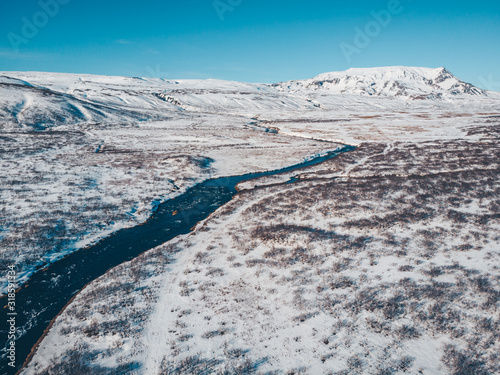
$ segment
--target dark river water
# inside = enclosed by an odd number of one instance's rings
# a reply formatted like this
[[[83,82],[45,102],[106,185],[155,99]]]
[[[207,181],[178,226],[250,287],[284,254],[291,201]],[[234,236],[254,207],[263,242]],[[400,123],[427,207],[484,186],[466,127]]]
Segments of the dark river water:
[[[170,240],[179,235],[188,233],[197,222],[206,218],[219,207],[230,201],[237,192],[235,186],[240,182],[254,178],[282,173],[321,163],[342,153],[354,150],[354,146],[345,146],[341,149],[296,165],[273,171],[207,180],[187,190],[184,194],[160,204],[146,223],[134,227],[120,230],[92,246],[74,252],[33,275],[28,282],[17,291],[15,297],[17,314],[15,323],[17,330],[15,367],[10,367],[6,352],[8,332],[7,311],[5,307],[0,322],[0,334],[2,349],[1,353],[0,374],[13,374],[20,369],[35,344],[41,337],[53,318],[57,316],[68,302],[88,283],[102,275],[111,268],[136,257],[144,252]],[[4,297],[0,299],[1,306],[5,306],[8,300]],[[174,210],[179,214],[173,215]]]

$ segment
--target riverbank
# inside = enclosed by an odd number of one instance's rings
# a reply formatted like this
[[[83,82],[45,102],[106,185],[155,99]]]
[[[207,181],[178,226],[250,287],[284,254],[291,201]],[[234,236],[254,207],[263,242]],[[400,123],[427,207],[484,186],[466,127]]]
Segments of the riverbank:
[[[228,202],[237,192],[235,188],[236,184],[244,180],[283,173],[320,163],[336,156],[341,153],[353,150],[353,146],[345,146],[325,154],[296,165],[277,170],[208,180],[195,186],[182,195],[161,204],[149,219],[144,223],[135,227],[121,230],[92,246],[73,253],[33,275],[28,284],[17,293],[17,309],[26,313],[18,319],[18,327],[24,334],[16,340],[17,355],[21,358],[26,357],[52,320],[60,313],[62,308],[88,283],[104,274],[112,267],[133,259],[144,252],[183,234],[189,233],[196,223],[204,219],[222,205]]]

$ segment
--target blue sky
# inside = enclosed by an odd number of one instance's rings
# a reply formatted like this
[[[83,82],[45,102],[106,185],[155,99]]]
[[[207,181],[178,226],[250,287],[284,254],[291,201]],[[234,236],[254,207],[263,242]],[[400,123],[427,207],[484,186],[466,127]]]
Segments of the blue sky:
[[[180,1],[162,0],[23,0],[19,1],[1,1],[0,6],[0,70],[28,70],[171,78],[215,78],[254,82],[271,82],[312,77],[323,72],[359,67],[402,65],[434,67],[444,66],[461,78],[482,87],[500,90],[500,1],[442,1],[414,0],[357,1],[185,0]],[[373,14],[383,15],[378,20]]]

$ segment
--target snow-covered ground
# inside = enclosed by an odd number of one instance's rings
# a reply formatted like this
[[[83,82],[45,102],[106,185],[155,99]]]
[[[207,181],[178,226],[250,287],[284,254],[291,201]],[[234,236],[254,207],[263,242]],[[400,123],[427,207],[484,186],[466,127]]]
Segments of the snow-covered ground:
[[[0,184],[0,194],[2,198],[2,214],[0,220],[1,263],[3,270],[10,264],[16,264],[21,282],[37,267],[42,267],[67,253],[98,239],[120,228],[139,224],[148,218],[156,202],[161,202],[183,192],[189,187],[210,177],[240,174],[258,170],[275,169],[300,162],[313,154],[336,147],[283,135],[269,134],[248,128],[245,120],[225,115],[224,120],[210,115],[126,125],[85,125],[75,129],[55,130],[44,132],[3,132]]]
[[[319,166],[240,184],[241,194],[187,234],[115,268],[86,287],[62,313],[40,345],[25,374],[74,373],[211,373],[427,373],[495,373],[498,369],[498,302],[499,293],[498,148],[500,94],[475,89],[442,69],[405,68],[397,67],[328,73],[311,80],[268,85],[217,81],[188,81],[34,73],[0,73],[0,109],[2,132],[2,267],[15,260],[26,273],[119,227],[134,225],[146,219],[155,201],[168,199],[207,177],[239,174],[289,165],[336,146],[323,140],[360,145],[359,149]],[[295,175],[299,181],[281,185]]]
[[[57,320],[24,374],[38,374],[50,368],[55,374],[79,370],[88,373],[105,373],[115,369],[141,374],[258,373],[356,374],[360,373],[491,374],[498,372],[499,332],[498,328],[500,227],[498,193],[498,125],[493,139],[491,129],[486,125],[481,142],[462,140],[419,143],[366,144],[331,161],[302,171],[302,179],[294,184],[266,185],[266,180],[253,182],[260,187],[247,189],[207,219],[192,233],[161,246],[130,263],[123,264],[87,287]]]
[[[35,269],[43,266],[120,228],[136,225],[146,219],[157,202],[170,198],[205,178],[272,169],[296,163],[319,152],[333,147],[318,140],[357,144],[368,141],[453,139],[464,135],[467,127],[479,118],[487,118],[499,112],[498,93],[484,92],[478,95],[467,93],[453,95],[446,92],[445,99],[417,100],[394,96],[369,96],[355,92],[339,94],[331,89],[315,90],[308,87],[288,93],[281,86],[209,80],[181,80],[26,72],[0,72],[0,128],[1,132],[0,193],[2,200],[0,223],[0,272],[13,263],[18,267],[19,282],[24,282]],[[392,75],[385,69],[365,71],[365,81],[402,78],[405,85],[419,88],[426,82],[411,68],[397,68]],[[422,69],[431,78],[440,72]],[[450,77],[450,87],[460,80]],[[2,283],[0,293],[4,292],[6,283]]]
[[[10,79],[5,74],[0,82],[1,149],[0,170],[1,215],[0,220],[0,273],[13,263],[18,270],[19,282],[25,282],[33,271],[120,228],[136,225],[147,219],[156,203],[168,199],[207,178],[274,169],[301,162],[312,155],[336,147],[314,141],[266,132],[266,128],[254,126],[249,116],[226,109],[224,113],[211,113],[210,103],[188,111],[153,95],[162,92],[162,86],[176,86],[175,82],[118,77],[81,76],[34,73],[9,73]],[[233,94],[223,94],[232,84],[224,82],[199,82],[216,93],[199,95],[222,101]],[[3,280],[0,292],[4,292],[7,283]],[[198,94],[187,94],[195,102]],[[187,90],[197,83],[187,82]],[[242,90],[251,85],[240,84]]]

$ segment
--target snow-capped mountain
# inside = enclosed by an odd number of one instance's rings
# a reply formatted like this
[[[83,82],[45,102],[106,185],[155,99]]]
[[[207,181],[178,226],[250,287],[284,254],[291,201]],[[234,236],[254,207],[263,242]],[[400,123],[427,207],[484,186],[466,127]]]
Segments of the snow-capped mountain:
[[[350,109],[357,111],[373,108],[392,110],[412,103],[425,106],[460,106],[466,108],[472,106],[489,104],[497,106],[500,94],[482,90],[457,78],[444,68],[384,67],[386,68],[352,69],[342,72],[325,73],[311,79],[270,84],[245,83],[219,80],[167,80],[154,78],[116,77],[80,74],[29,72],[0,72],[0,121],[3,128],[18,128],[26,127],[41,131],[54,126],[95,123],[110,124],[166,119],[179,113],[198,112],[217,114],[228,112],[246,117],[264,113],[302,112],[315,113],[327,110]]]
[[[460,80],[443,67],[435,69],[412,67],[383,67],[379,68],[354,68],[341,72],[323,73],[311,79],[283,82],[272,86],[285,92],[294,92],[306,90],[323,90],[333,94],[350,94],[366,96],[375,96],[398,97],[414,99],[432,99],[462,95],[485,96],[486,92],[470,84]]]

